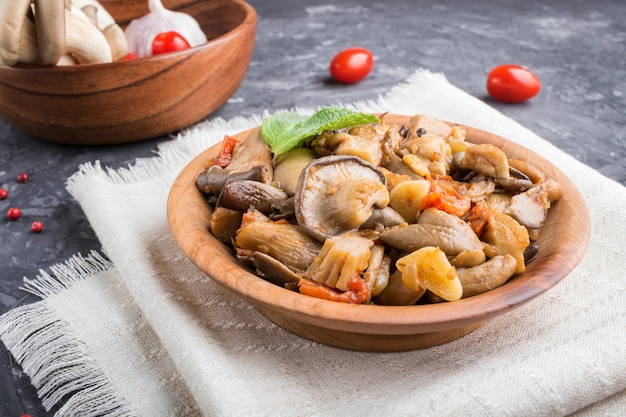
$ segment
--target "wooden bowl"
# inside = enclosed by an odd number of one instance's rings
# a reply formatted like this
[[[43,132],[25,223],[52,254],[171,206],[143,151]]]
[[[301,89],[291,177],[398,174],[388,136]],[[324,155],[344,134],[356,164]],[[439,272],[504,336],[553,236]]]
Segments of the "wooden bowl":
[[[131,142],[169,134],[202,120],[223,105],[239,87],[245,76],[253,51],[256,26],[256,14],[253,8],[242,0],[163,0],[165,7],[190,14],[197,19],[210,42],[187,50],[131,61],[64,67],[50,67],[23,65],[12,67],[0,66],[0,116],[20,129],[36,137],[56,143],[83,145],[105,145]],[[123,28],[133,19],[148,13],[147,0],[101,0],[102,4]]]
[[[490,143],[502,149],[509,157],[529,161],[543,170],[546,176],[560,182],[564,192],[563,198],[552,206],[538,241],[539,252],[528,264],[525,272],[513,278],[504,285],[489,292],[457,301],[437,304],[394,307],[390,306],[356,305],[324,300],[300,294],[272,284],[260,278],[237,262],[231,249],[214,238],[208,231],[211,210],[195,186],[196,177],[203,169],[207,160],[218,153],[220,145],[212,147],[193,160],[180,174],[171,188],[167,209],[169,225],[175,239],[189,258],[211,278],[250,302],[260,312],[279,326],[302,337],[324,344],[341,348],[366,351],[399,351],[426,348],[453,340],[469,333],[491,318],[505,313],[540,295],[555,285],[570,273],[585,253],[590,233],[590,222],[586,204],[574,184],[554,165],[530,150],[496,135],[467,126],[467,141],[475,143]],[[393,116],[396,121],[408,124],[409,117]],[[243,141],[251,132],[247,131],[235,136]],[[385,121],[391,123],[391,116],[386,116]]]

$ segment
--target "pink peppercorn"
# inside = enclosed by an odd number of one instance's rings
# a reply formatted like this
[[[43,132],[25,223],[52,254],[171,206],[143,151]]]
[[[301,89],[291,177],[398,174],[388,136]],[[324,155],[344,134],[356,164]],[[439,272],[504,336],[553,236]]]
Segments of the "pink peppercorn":
[[[21,172],[17,177],[17,181],[20,183],[26,183],[29,179],[29,174],[25,172]]]
[[[43,229],[43,225],[41,222],[37,221],[36,221],[31,224],[31,231],[35,233],[40,233]]]

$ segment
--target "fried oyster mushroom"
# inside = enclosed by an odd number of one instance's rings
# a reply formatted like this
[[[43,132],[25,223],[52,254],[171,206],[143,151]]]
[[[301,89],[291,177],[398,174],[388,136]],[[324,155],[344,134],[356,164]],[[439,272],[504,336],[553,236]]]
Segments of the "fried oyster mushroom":
[[[328,156],[314,160],[302,171],[297,185],[294,204],[296,217],[302,228],[320,241],[350,231],[358,230],[372,215],[375,208],[385,208],[389,202],[389,195],[384,174],[373,165],[355,156]]]
[[[373,245],[372,241],[362,237],[353,232],[349,232],[341,235],[326,239],[321,250],[310,265],[304,275],[306,278],[329,287],[338,289],[342,291],[348,291],[350,279],[356,276],[361,276],[369,264],[370,250]]]
[[[302,230],[300,226],[282,220],[272,221],[256,210],[252,210],[243,215],[243,220],[234,240],[234,245],[239,259],[244,260],[259,251],[275,258],[294,271],[301,272],[306,271],[321,250],[322,245]]]
[[[274,157],[257,130],[235,147],[226,166],[210,166],[197,178],[197,187],[214,207],[211,230],[222,242],[232,244],[239,261],[256,269],[258,275],[274,283],[310,296],[339,302],[402,305],[456,300],[481,294],[503,285],[512,277],[524,271],[527,263],[537,251],[536,239],[545,222],[548,209],[562,197],[561,187],[528,162],[508,159],[502,150],[492,145],[467,143],[465,130],[428,116],[417,115],[405,126],[378,124],[324,131],[288,152]]]

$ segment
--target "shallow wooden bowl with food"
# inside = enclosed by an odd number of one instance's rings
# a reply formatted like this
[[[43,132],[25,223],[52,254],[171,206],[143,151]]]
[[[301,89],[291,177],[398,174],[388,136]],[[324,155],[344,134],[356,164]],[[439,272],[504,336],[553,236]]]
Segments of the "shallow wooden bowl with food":
[[[525,272],[515,276],[502,286],[482,294],[455,301],[432,304],[404,306],[358,305],[320,299],[298,293],[273,284],[259,277],[236,261],[232,248],[221,243],[208,232],[211,209],[196,187],[196,179],[205,167],[206,161],[217,155],[220,145],[207,150],[192,161],[177,178],[171,190],[167,207],[169,223],[173,235],[184,252],[197,266],[211,278],[250,302],[260,312],[279,326],[302,337],[335,347],[366,351],[399,351],[426,348],[454,340],[471,332],[493,317],[506,313],[550,289],[569,274],[584,255],[590,234],[589,217],[585,202],[574,184],[555,166],[532,151],[496,135],[466,126],[468,142],[492,144],[502,149],[508,157],[531,162],[545,173],[546,178],[551,178],[559,182],[563,190],[563,197],[551,207],[537,242],[539,249],[536,255],[527,265]],[[387,115],[384,121],[408,124],[409,117]],[[240,141],[256,133],[254,129],[235,135]]]
[[[23,131],[42,139],[57,143],[87,145],[106,145],[138,141],[175,132],[205,118],[225,103],[239,87],[245,76],[253,51],[256,26],[256,14],[253,8],[242,0],[163,0],[164,7],[187,13],[197,20],[209,41],[202,45],[185,50],[142,59],[104,64],[86,64],[71,66],[44,66],[22,65],[0,67],[0,116]],[[100,0],[102,4],[122,28],[133,19],[143,16],[148,12],[146,0]]]

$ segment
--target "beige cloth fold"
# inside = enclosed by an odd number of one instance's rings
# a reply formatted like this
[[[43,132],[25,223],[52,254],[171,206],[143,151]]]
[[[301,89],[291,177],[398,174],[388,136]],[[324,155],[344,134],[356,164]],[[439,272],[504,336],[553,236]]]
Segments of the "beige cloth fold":
[[[421,70],[377,100],[350,105],[360,110],[412,114],[423,113],[488,130],[529,147],[559,166],[578,186],[589,207],[593,229],[588,252],[574,272],[547,293],[521,307],[495,319],[463,338],[425,350],[399,353],[365,353],[335,349],[297,337],[275,326],[248,304],[209,280],[183,255],[168,231],[165,201],[174,178],[195,155],[228,135],[260,123],[262,114],[252,119],[215,120],[201,123],[160,147],[160,156],[142,161],[127,169],[110,171],[96,163],[84,165],[68,182],[68,190],[78,200],[100,240],[107,259],[96,253],[79,255],[24,283],[27,290],[43,296],[43,301],[12,310],[0,318],[0,337],[31,377],[48,409],[66,397],[57,415],[160,416],[563,416],[626,415],[626,229],[625,188],[572,158],[497,111],[448,83],[444,76]]]

